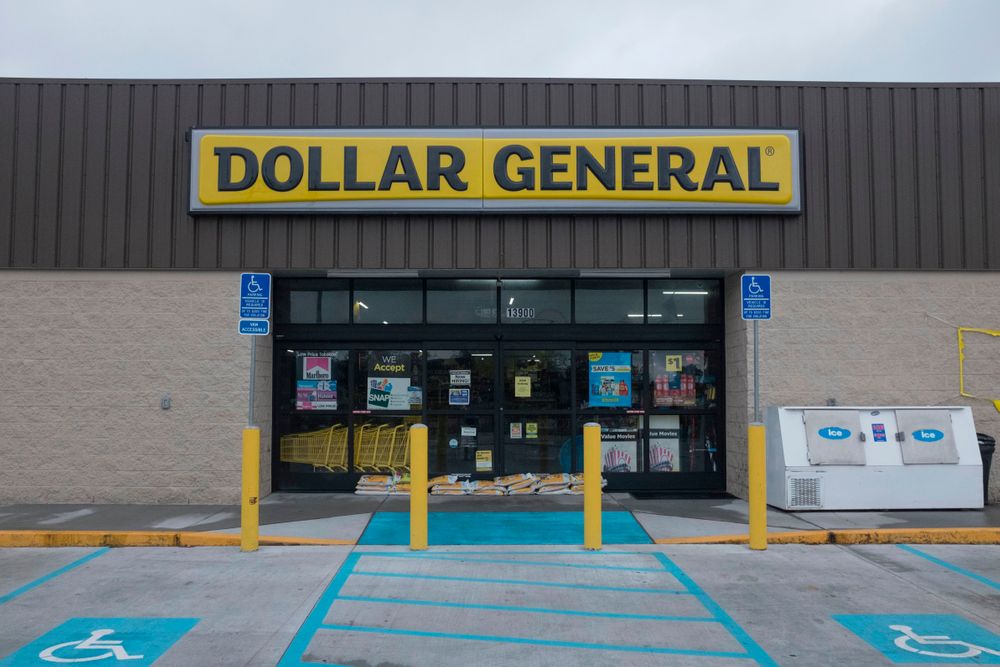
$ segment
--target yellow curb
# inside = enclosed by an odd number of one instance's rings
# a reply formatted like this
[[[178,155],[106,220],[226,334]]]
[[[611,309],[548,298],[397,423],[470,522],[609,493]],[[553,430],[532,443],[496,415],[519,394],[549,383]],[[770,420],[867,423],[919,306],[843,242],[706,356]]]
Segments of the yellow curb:
[[[869,529],[795,531],[789,532],[774,532],[767,534],[769,544],[939,544],[1000,544],[1000,528],[988,527],[979,528]],[[747,533],[693,537],[661,538],[654,539],[654,544],[746,544],[749,540]]]
[[[28,530],[0,530],[0,547],[159,547],[240,546],[240,534],[213,533],[192,531],[50,531]],[[313,545],[355,545],[356,540],[267,536],[261,536],[258,541],[262,545],[276,546]]]

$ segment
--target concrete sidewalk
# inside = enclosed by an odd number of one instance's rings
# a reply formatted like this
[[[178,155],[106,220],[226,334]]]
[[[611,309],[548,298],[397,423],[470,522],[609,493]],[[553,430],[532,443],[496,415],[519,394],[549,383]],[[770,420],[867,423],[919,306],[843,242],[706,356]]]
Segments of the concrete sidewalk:
[[[240,519],[238,506],[162,505],[0,505],[0,531],[193,531],[209,534],[238,532]],[[353,544],[359,540],[376,512],[408,512],[407,496],[361,496],[350,494],[303,494],[275,493],[262,500],[260,508],[261,536],[342,540]],[[625,493],[609,493],[603,497],[604,512],[630,512],[653,541],[707,538],[746,534],[748,518],[747,502],[733,497],[649,499],[637,498]],[[978,510],[856,512],[788,512],[768,509],[769,532],[904,529],[1000,529],[1000,504]],[[581,512],[582,496],[561,496],[485,497],[429,497],[430,512]]]

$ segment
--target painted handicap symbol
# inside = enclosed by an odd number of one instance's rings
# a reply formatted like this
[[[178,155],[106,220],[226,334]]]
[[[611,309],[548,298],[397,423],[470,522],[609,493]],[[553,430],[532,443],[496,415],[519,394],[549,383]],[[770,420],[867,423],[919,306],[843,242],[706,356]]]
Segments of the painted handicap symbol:
[[[893,662],[902,664],[925,663],[941,663],[1000,664],[1000,637],[985,628],[956,615],[894,614],[890,615],[834,615],[834,619],[872,646]]]
[[[39,658],[46,661],[56,663],[76,663],[98,661],[113,657],[116,661],[135,660],[141,660],[144,655],[130,655],[125,649],[121,640],[106,640],[102,638],[114,633],[114,629],[99,629],[90,632],[90,637],[82,640],[66,642],[50,646],[39,653]],[[103,651],[98,654],[85,654],[81,657],[58,657],[55,652],[73,647],[73,654],[82,651]]]
[[[922,655],[949,658],[970,658],[977,657],[984,653],[1000,657],[1000,651],[980,646],[959,640],[953,640],[947,635],[919,635],[914,632],[911,627],[903,625],[890,625],[889,629],[903,633],[894,640],[895,645],[901,649]],[[951,646],[960,647],[965,650],[961,652],[943,652],[931,651],[911,645],[911,641],[918,645],[929,646]]]
[[[71,618],[39,636],[13,653],[0,660],[0,667],[50,667],[54,664],[71,665],[123,665],[129,667],[148,667],[158,661],[169,649],[199,622],[196,618],[90,618]]]

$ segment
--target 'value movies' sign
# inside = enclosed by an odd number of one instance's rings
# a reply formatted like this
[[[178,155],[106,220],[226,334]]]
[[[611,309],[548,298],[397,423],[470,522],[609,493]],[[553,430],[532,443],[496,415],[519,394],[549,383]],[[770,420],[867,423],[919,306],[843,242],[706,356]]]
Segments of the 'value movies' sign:
[[[258,212],[307,212],[475,210],[508,211],[545,210],[664,210],[694,212],[800,212],[800,186],[798,132],[793,130],[721,130],[715,129],[645,130],[548,129],[544,130],[290,130],[200,130],[192,131],[191,213]]]

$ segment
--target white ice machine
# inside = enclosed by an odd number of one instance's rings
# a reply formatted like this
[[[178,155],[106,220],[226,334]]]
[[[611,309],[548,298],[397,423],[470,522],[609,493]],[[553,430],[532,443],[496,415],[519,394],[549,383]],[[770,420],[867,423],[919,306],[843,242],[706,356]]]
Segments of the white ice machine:
[[[767,500],[770,505],[787,510],[859,510],[983,508],[982,464],[972,413],[969,407],[933,407],[769,407],[766,414],[767,444]]]

